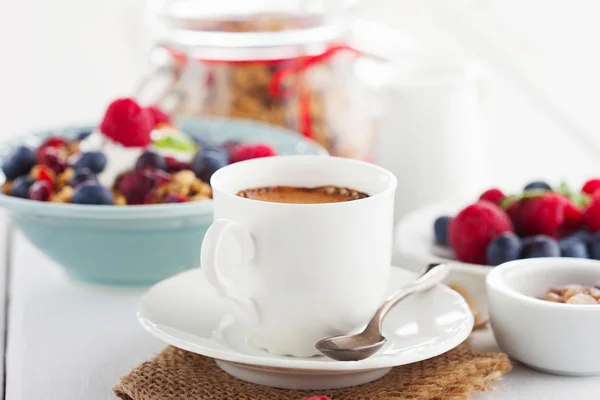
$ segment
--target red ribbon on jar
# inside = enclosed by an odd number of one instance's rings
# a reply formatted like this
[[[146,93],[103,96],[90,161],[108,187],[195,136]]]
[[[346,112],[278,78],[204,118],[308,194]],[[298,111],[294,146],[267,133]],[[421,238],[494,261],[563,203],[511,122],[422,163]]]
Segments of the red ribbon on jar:
[[[302,79],[299,80],[299,84],[294,87],[284,85],[285,80],[294,75],[303,73],[318,63],[325,62],[341,52],[349,52],[357,56],[362,55],[361,52],[344,43],[339,43],[335,44],[331,44],[321,53],[313,55],[301,55],[294,57],[283,59],[249,60],[213,60],[197,59],[198,62],[212,64],[216,63],[221,64],[244,64],[265,63],[272,66],[277,66],[278,68],[273,74],[268,85],[268,91],[271,96],[278,99],[287,99],[298,95],[299,105],[299,117],[298,126],[299,130],[304,136],[314,139],[314,135],[312,127],[312,118],[310,110],[310,91],[306,90]],[[173,58],[180,63],[187,63],[188,58],[185,53],[171,49],[168,49]]]

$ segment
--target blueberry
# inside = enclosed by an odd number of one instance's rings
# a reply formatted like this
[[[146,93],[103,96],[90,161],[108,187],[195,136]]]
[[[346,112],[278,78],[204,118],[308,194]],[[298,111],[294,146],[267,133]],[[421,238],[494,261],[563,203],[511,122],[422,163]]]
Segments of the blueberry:
[[[452,219],[451,217],[447,216],[440,216],[435,220],[434,225],[435,243],[445,246],[448,246],[448,233],[449,225]]]
[[[99,205],[113,205],[113,197],[111,192],[106,188],[96,183],[87,182],[78,186],[75,190],[73,197],[72,202],[76,204]]]
[[[79,131],[77,135],[76,136],[76,140],[80,141],[85,139],[91,134],[93,130],[91,129],[86,129]]]
[[[209,150],[204,150],[197,153],[194,157],[191,164],[191,169],[196,175],[200,179],[205,182],[210,182],[210,179],[214,172],[228,164],[228,157],[226,152]]]
[[[11,155],[2,166],[2,168],[7,180],[13,180],[20,176],[28,174],[33,166],[36,164],[36,155],[30,148],[23,146],[19,146]]]
[[[539,181],[535,181],[527,184],[524,188],[525,191],[530,190],[546,190],[550,191],[552,190],[551,186],[546,183],[547,182]]]
[[[554,257],[560,257],[560,248],[558,242],[551,237],[546,235],[538,235],[530,237],[523,240],[523,246],[521,251],[520,258]]]
[[[103,171],[107,163],[107,159],[105,155],[101,152],[88,152],[82,154],[80,158],[72,165],[75,170],[83,168],[87,168],[92,172],[97,174]]]
[[[30,188],[35,181],[27,176],[21,176],[16,178],[12,183],[11,195],[15,197],[24,198],[28,198],[28,194]]]
[[[165,171],[169,170],[165,158],[153,152],[149,151],[146,151],[140,155],[137,160],[135,166],[135,171],[142,171],[146,169],[159,169]]]
[[[570,237],[574,237],[578,238],[583,241],[586,245],[590,242],[592,235],[591,233],[585,230],[579,230],[571,235]]]
[[[585,242],[579,238],[574,236],[570,236],[559,241],[559,244],[562,257],[583,258],[589,258],[589,253]]]
[[[591,234],[590,240],[588,245],[588,249],[590,254],[590,258],[598,260],[600,260],[600,233],[596,233],[592,235]]]
[[[515,260],[519,258],[521,251],[522,243],[520,238],[515,234],[511,232],[506,232],[494,238],[487,248],[487,263],[494,266],[502,264],[502,263]]]
[[[72,178],[69,180],[68,185],[74,188],[85,182],[92,182],[97,183],[97,179],[95,174],[88,168],[84,168],[76,169]]]

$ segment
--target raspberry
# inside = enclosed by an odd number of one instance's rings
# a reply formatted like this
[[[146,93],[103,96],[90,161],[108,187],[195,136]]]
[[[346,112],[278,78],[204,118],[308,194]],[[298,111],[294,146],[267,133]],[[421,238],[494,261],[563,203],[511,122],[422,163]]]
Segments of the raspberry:
[[[591,203],[584,213],[583,220],[584,225],[589,231],[594,232],[600,232],[600,194],[596,194],[593,198]]]
[[[596,191],[600,190],[600,179],[589,179],[583,186],[581,191],[590,195],[593,195]]]
[[[565,221],[565,209],[567,202],[565,197],[557,193],[550,193],[537,197],[520,199],[517,209],[511,213],[516,230],[520,236],[547,235],[555,238],[559,236],[559,230]]]
[[[459,260],[465,262],[480,264],[486,264],[486,252],[488,244],[497,236],[505,232],[513,232],[513,227],[507,215],[502,209],[488,201],[479,201],[469,206],[464,209],[454,218],[450,224],[449,238],[451,246]]]
[[[506,197],[506,195],[499,189],[495,188],[491,188],[483,193],[480,197],[479,199],[491,202],[497,205],[501,205],[500,204]]]
[[[275,150],[270,146],[266,144],[242,144],[235,147],[231,153],[231,163],[243,161],[257,158],[268,157],[277,155]]]
[[[131,98],[124,98],[116,100],[110,104],[100,125],[100,130],[104,135],[121,144],[127,147],[144,147],[150,144],[151,140],[150,134],[153,128],[154,117],[145,109],[141,107]]]
[[[152,122],[152,127],[154,128],[159,125],[166,124],[171,124],[171,120],[168,114],[167,114],[160,109],[156,106],[148,106],[150,107],[146,107],[147,112],[150,114]]]

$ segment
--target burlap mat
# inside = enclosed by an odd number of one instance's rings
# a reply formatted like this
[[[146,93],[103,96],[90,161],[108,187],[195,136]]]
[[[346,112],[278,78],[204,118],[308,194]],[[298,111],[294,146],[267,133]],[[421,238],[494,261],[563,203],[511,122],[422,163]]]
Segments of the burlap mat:
[[[468,343],[464,343],[457,348],[435,358],[417,363],[394,368],[389,374],[379,380],[358,387],[313,392],[309,391],[285,390],[272,388],[244,382],[228,375],[215,364],[214,360],[170,346],[150,361],[143,363],[122,379],[114,389],[115,394],[122,400],[300,400],[307,397],[318,396],[328,396],[333,400],[402,400],[406,399],[457,400],[468,399],[471,392],[490,390],[492,382],[511,369],[511,365],[506,355],[501,353],[479,353],[470,349]]]

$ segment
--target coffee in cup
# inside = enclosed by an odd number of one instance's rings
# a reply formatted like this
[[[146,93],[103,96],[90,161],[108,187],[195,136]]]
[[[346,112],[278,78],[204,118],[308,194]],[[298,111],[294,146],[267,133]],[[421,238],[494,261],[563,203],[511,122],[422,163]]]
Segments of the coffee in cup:
[[[279,203],[302,204],[311,204],[334,203],[356,200],[369,197],[367,194],[353,189],[331,185],[325,185],[327,186],[311,187],[275,186],[269,186],[242,190],[237,193],[238,196],[256,200]]]

